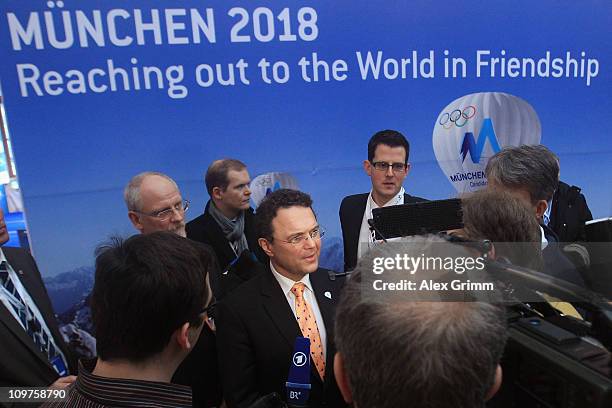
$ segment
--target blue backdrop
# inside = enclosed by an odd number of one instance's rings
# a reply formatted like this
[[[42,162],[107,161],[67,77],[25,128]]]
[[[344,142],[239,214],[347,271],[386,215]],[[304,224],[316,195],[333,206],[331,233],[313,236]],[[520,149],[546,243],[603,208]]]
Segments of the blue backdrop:
[[[0,6],[0,78],[34,254],[47,278],[77,269],[91,273],[94,247],[111,234],[133,234],[122,199],[122,188],[133,174],[146,170],[162,171],[176,179],[185,197],[194,203],[187,219],[197,217],[207,199],[202,174],[213,159],[229,156],[246,161],[252,176],[271,171],[289,172],[296,178],[301,189],[312,194],[321,221],[331,238],[323,244],[334,251],[324,261],[333,264],[340,259],[338,207],[343,196],[369,190],[370,184],[360,165],[367,156],[366,142],[375,131],[386,128],[401,130],[410,140],[412,169],[404,185],[409,193],[436,200],[457,194],[435,160],[431,135],[441,110],[455,99],[474,92],[504,92],[523,98],[536,110],[542,124],[542,142],[560,155],[563,181],[581,186],[596,218],[612,214],[612,146],[607,125],[611,122],[612,2],[598,0],[578,2],[538,1],[316,1],[116,1],[3,1]],[[501,61],[491,73],[491,58],[548,58],[560,58],[559,72],[511,76],[511,69],[501,70]],[[364,78],[360,65],[370,52],[375,60],[382,51],[379,78],[370,71]],[[395,76],[393,61],[382,64],[387,59],[409,59],[405,78]],[[465,74],[445,69],[445,61],[464,60]],[[321,64],[313,72],[313,56],[329,65],[329,78]],[[234,85],[220,85],[229,78],[229,64],[233,65]],[[125,74],[115,72],[116,90],[111,89],[110,73],[121,68]],[[577,61],[577,69],[566,69],[567,57]],[[160,76],[152,73],[147,87],[144,72],[158,69]],[[415,54],[419,70],[413,72]]]

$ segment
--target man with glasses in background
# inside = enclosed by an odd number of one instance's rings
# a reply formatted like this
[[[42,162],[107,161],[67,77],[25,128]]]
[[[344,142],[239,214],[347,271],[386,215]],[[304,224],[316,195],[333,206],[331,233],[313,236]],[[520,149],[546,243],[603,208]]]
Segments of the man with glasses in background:
[[[409,155],[410,149],[408,140],[399,132],[394,130],[382,130],[373,135],[368,144],[368,159],[363,162],[364,169],[371,180],[372,188],[369,193],[358,194],[345,197],[342,201],[339,212],[343,237],[344,251],[344,270],[349,271],[355,268],[358,260],[374,242],[374,234],[367,221],[373,218],[372,210],[376,208],[425,201],[424,199],[406,194],[402,183],[410,171]]]
[[[159,231],[169,231],[186,238],[185,221],[185,212],[189,207],[189,201],[183,199],[179,189],[175,181],[164,173],[148,171],[134,176],[128,183],[124,190],[124,198],[128,211],[128,216],[135,228],[143,234],[147,234]],[[193,401],[194,407],[205,407],[216,406],[220,403],[221,395],[213,320],[211,316],[204,328],[194,349],[178,368],[173,378],[173,382],[191,386],[193,390]],[[209,251],[211,258],[211,267],[207,279],[214,279],[218,274],[218,267],[216,258],[211,248],[204,244],[199,244],[203,251]]]
[[[295,190],[281,189],[269,194],[259,205],[256,216],[258,243],[269,258],[265,271],[238,287],[217,304],[217,345],[220,359],[224,394],[229,407],[247,407],[262,396],[274,392],[284,396],[296,337],[308,337],[310,341],[310,407],[345,407],[334,378],[332,364],[335,351],[332,334],[335,307],[344,278],[338,277],[330,278],[330,271],[318,267],[323,232],[312,209],[312,201],[309,195]]]
[[[129,182],[124,191],[124,199],[127,205],[129,218],[136,229],[142,233],[147,233],[164,230],[173,232],[186,238],[185,223],[185,212],[189,207],[189,201],[183,199],[175,181],[165,174],[157,172],[143,172],[133,177]]]

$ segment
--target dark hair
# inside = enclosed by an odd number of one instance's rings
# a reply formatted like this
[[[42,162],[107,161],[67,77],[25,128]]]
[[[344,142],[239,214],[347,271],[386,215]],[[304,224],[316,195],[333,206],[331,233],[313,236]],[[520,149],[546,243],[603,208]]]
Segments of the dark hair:
[[[543,263],[541,251],[541,234],[539,224],[531,209],[519,199],[506,191],[484,189],[462,197],[462,204],[464,233],[467,238],[476,240],[487,239],[494,242],[496,255],[508,258],[513,264],[538,270],[542,270]]]
[[[218,187],[222,190],[225,191],[229,184],[228,176],[229,170],[240,171],[246,169],[246,165],[239,160],[227,158],[227,159],[216,160],[209,166],[205,175],[205,182],[208,194],[212,197],[212,191],[214,187]]]
[[[518,147],[512,146],[507,146],[491,157],[488,162],[485,171],[488,182],[492,181],[505,187],[512,189],[518,188],[525,189],[529,192],[532,203],[542,200],[550,201],[559,183],[559,161],[556,155],[543,145],[523,145]]]
[[[368,159],[371,163],[374,158],[376,149],[378,145],[382,144],[391,147],[403,147],[405,150],[405,163],[408,163],[410,149],[408,140],[399,132],[394,130],[383,130],[374,134],[371,138],[368,143]]]
[[[496,304],[480,302],[413,301],[405,295],[395,296],[379,293],[368,296],[366,287],[371,285],[372,261],[374,257],[403,253],[416,257],[434,253],[437,238],[419,236],[408,238],[404,246],[394,245],[392,250],[381,246],[373,248],[362,260],[345,285],[336,313],[335,336],[337,349],[342,356],[355,404],[360,407],[395,408],[399,407],[424,408],[484,408],[486,395],[494,383],[496,370],[504,349],[507,334],[504,308]],[[466,248],[459,248],[465,255],[469,255]]]
[[[198,328],[202,322],[201,313],[209,301],[210,293],[206,278],[211,262],[211,253],[189,240],[167,231],[132,236],[128,239],[113,238],[110,243],[100,246],[96,251],[96,262],[95,281],[91,299],[92,318],[96,334],[98,355],[104,360],[123,359],[136,362],[143,361],[159,353],[167,346],[174,331],[186,322]]]
[[[307,194],[298,190],[286,189],[279,189],[269,194],[262,200],[257,209],[255,219],[257,234],[258,238],[264,238],[271,242],[273,241],[273,234],[272,221],[276,216],[279,209],[292,207],[296,206],[310,208],[312,211],[312,198]]]

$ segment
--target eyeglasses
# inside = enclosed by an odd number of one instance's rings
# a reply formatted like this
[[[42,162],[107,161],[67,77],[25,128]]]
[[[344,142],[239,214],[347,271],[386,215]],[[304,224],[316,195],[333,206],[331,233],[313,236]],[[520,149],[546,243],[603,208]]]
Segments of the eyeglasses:
[[[295,246],[298,246],[304,243],[309,237],[314,241],[319,240],[324,236],[325,232],[323,228],[319,226],[307,233],[295,236],[288,240],[278,240],[280,241],[291,244]]]
[[[394,162],[392,163],[380,161],[376,161],[378,162],[371,162],[373,166],[376,170],[383,171],[388,171],[389,167],[391,167],[393,171],[393,172],[400,173],[405,171],[407,167],[407,163],[400,163]]]
[[[175,212],[182,213],[186,212],[189,208],[190,203],[189,200],[184,200],[171,207],[150,213],[146,213],[134,210],[133,211],[139,214],[155,218],[161,221],[165,221],[172,217]]]

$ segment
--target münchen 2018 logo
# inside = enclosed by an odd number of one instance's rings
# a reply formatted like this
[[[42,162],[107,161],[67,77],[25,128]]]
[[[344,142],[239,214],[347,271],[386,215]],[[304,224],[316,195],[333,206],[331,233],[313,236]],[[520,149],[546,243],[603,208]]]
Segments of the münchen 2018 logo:
[[[475,164],[479,164],[486,141],[489,140],[494,153],[498,152],[500,148],[495,132],[491,118],[485,118],[482,123],[481,129],[477,140],[475,140],[473,132],[465,132],[461,144],[459,153],[463,163],[469,153],[471,161]],[[445,112],[439,117],[438,124],[445,129],[450,129],[454,127],[462,128],[476,115],[477,109],[473,104],[461,109],[455,109],[450,112]]]

